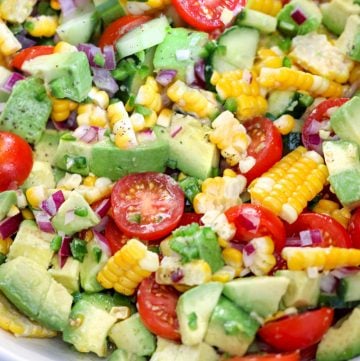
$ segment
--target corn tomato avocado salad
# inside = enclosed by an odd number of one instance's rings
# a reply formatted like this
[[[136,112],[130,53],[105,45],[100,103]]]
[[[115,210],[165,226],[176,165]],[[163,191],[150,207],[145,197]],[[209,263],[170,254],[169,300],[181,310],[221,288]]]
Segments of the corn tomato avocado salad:
[[[0,0],[0,327],[18,337],[48,338],[58,336],[77,352],[92,353],[112,361],[188,361],[295,360],[344,361],[360,355],[360,94],[360,2],[356,0],[271,0],[143,0]]]

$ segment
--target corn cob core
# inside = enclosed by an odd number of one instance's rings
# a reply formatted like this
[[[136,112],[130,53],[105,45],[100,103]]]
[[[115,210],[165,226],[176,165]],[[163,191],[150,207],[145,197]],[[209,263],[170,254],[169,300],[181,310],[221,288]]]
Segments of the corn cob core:
[[[97,276],[98,282],[105,288],[114,288],[116,291],[125,295],[132,295],[137,287],[143,279],[147,278],[151,273],[156,271],[159,267],[159,259],[157,254],[147,250],[147,247],[141,242],[135,239],[130,239],[124,247],[123,247],[111,257]]]

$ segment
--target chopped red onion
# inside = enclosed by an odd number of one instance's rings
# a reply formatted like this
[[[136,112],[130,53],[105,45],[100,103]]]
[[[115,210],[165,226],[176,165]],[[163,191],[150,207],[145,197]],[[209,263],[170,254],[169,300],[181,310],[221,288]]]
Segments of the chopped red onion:
[[[356,267],[342,267],[340,268],[335,269],[329,273],[333,274],[332,275],[338,279],[340,279],[356,274],[360,272],[360,269]]]
[[[75,219],[75,214],[74,210],[70,210],[65,213],[64,221],[64,225],[66,225],[74,221]]]
[[[248,243],[243,249],[244,254],[245,254],[249,256],[253,254],[256,250],[253,244],[252,243]]]
[[[72,239],[71,237],[67,236],[63,236],[61,246],[58,253],[58,256],[60,268],[62,268],[65,264],[68,258],[71,254],[70,243]]]
[[[300,8],[296,8],[292,11],[291,15],[292,19],[299,25],[303,24],[307,19],[307,17],[305,13]]]
[[[249,268],[253,263],[254,261],[256,249],[252,243],[248,243],[243,249],[243,260],[245,267]]]
[[[41,209],[48,213],[50,216],[54,216],[57,212],[60,207],[64,202],[65,200],[63,192],[59,190],[54,193],[48,198],[41,203]]]
[[[36,43],[37,42],[33,40],[20,33],[16,35],[17,40],[19,41],[22,46],[22,49],[25,49],[34,46]]]
[[[11,236],[17,232],[19,228],[20,224],[22,220],[22,215],[19,211],[19,213],[13,216],[3,219],[0,223],[0,237],[1,239],[5,239]]]
[[[184,272],[179,268],[175,270],[176,271],[171,272],[170,277],[172,281],[172,282],[177,283],[179,283],[184,277]]]
[[[93,229],[99,232],[103,232],[104,231],[106,227],[108,222],[109,222],[109,216],[105,215],[107,216],[102,217],[100,221],[97,225],[93,227]]]
[[[60,5],[63,17],[65,18],[72,14],[76,10],[76,6],[73,0],[59,0]]]
[[[103,128],[101,128],[93,126],[82,125],[75,129],[73,133],[74,136],[80,140],[86,143],[93,143],[103,139],[105,130],[104,128],[103,131],[99,131]]]
[[[205,75],[205,64],[204,60],[200,59],[195,65],[194,68],[196,79],[199,81],[197,82],[202,82],[205,86],[205,80],[206,82]]]
[[[105,198],[107,199],[104,199],[93,209],[96,214],[101,218],[105,217],[110,209],[111,205],[110,198]]]
[[[250,71],[246,69],[244,69],[242,79],[245,83],[250,84],[252,81],[252,75]]]
[[[177,74],[177,70],[167,69],[169,70],[160,70],[157,75],[156,77],[156,81],[161,85],[164,86],[164,87],[169,85],[175,78]]]
[[[111,256],[111,252],[110,247],[108,241],[104,235],[94,229],[93,228],[94,240],[101,249],[107,256]]]
[[[288,247],[301,247],[302,245],[302,243],[299,237],[293,236],[295,237],[288,237],[286,240],[285,246]]]
[[[108,70],[112,70],[116,68],[116,62],[114,49],[112,45],[107,45],[103,47],[103,54],[105,59],[105,63],[104,68]]]
[[[156,135],[154,131],[150,129],[147,129],[137,133],[137,139],[139,143],[149,142],[150,141],[155,141],[156,139]]]
[[[40,230],[47,233],[55,233],[55,231],[51,223],[49,214],[44,211],[33,211],[36,222]]]
[[[253,210],[252,210],[248,209],[246,213],[240,214],[237,217],[239,224],[247,230],[256,232],[258,230],[260,223],[260,218],[258,213],[255,209]]]
[[[101,54],[101,49],[92,44],[88,43],[81,43],[77,45],[77,49],[80,51],[85,53],[88,59],[90,66],[95,67],[97,67],[97,64],[96,64],[94,59],[96,55],[97,54]]]
[[[321,244],[323,239],[322,238],[322,234],[320,230],[318,229],[309,229],[311,230],[306,230],[299,232],[299,235],[302,247],[309,246],[315,246]]]
[[[182,129],[182,126],[180,125],[175,125],[171,127],[170,131],[170,135],[173,139]]]
[[[3,85],[2,86],[2,90],[9,93],[11,92],[15,84],[19,81],[24,79],[25,78],[22,74],[15,72],[13,72],[7,79]]]
[[[109,93],[110,96],[113,96],[119,89],[119,87],[109,71],[105,69],[92,67],[93,76],[93,80],[96,86],[100,89],[104,90]]]
[[[326,275],[321,277],[320,280],[320,288],[323,292],[328,293],[334,293],[336,289],[337,283],[338,283],[336,278],[330,273]]]
[[[69,118],[67,120],[60,122],[52,121],[52,123],[57,130],[72,130],[76,129],[77,125],[77,121],[76,120],[77,116],[77,112],[76,111],[72,111],[70,114]]]

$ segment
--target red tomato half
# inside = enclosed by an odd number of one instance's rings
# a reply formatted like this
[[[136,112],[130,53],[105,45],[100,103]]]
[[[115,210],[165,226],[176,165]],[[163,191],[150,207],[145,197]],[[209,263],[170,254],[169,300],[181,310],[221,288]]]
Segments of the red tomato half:
[[[151,276],[143,281],[142,281],[137,293],[137,308],[141,318],[146,327],[152,332],[158,336],[168,339],[175,340],[180,340],[179,326],[176,311],[176,307],[179,296],[179,294],[172,286],[160,285],[155,282],[154,276]]]
[[[35,46],[24,49],[15,55],[11,62],[11,66],[19,70],[21,70],[22,66],[25,61],[30,60],[39,56],[44,55],[49,55],[53,53],[54,51],[54,47],[49,45],[37,45],[39,46]]]
[[[321,244],[316,246],[326,247],[331,246],[350,248],[352,244],[351,240],[346,230],[341,224],[331,217],[325,214],[311,213],[301,213],[298,218],[293,224],[289,224],[285,223],[287,237],[294,237],[298,236],[301,231],[308,230],[320,230],[323,240]]]
[[[150,172],[127,175],[119,180],[114,186],[111,197],[111,202],[113,210],[113,217],[118,227],[129,237],[137,237],[143,240],[157,240],[168,235],[178,224],[184,211],[184,195],[182,190],[175,180],[166,174]]]
[[[247,179],[249,184],[254,179],[260,176],[277,162],[281,159],[283,148],[281,135],[273,123],[268,118],[258,117],[244,123],[244,125],[251,140],[251,142],[247,150],[248,155],[254,157],[256,161],[255,165],[247,172],[243,174]]]
[[[348,228],[348,233],[352,242],[352,246],[355,248],[360,248],[360,208],[358,208],[352,216],[349,223]]]
[[[189,224],[194,223],[202,224],[201,219],[201,217],[204,215],[191,212],[184,212],[179,222],[178,226],[184,226]]]
[[[32,149],[24,139],[15,134],[7,132],[0,132],[0,192],[11,188],[15,188],[23,183],[29,175],[33,165]]]
[[[243,204],[229,208],[225,213],[225,214],[230,223],[234,223],[236,227],[235,239],[239,241],[249,241],[257,237],[266,236],[270,236],[274,242],[276,251],[281,251],[285,244],[286,234],[284,224],[273,212],[259,205],[247,204]]]
[[[300,356],[299,352],[292,352],[294,353],[280,354],[270,354],[256,355],[252,355],[241,357],[234,357],[230,359],[227,359],[227,361],[300,361]]]
[[[234,13],[234,15],[238,14],[245,5],[246,0],[200,0],[196,1],[192,0],[172,0],[172,3],[179,14],[188,24],[197,29],[205,31],[212,31],[219,28],[223,28],[228,24],[224,24],[221,18],[224,9],[228,9]]]
[[[258,334],[264,341],[276,349],[280,351],[290,352],[306,348],[319,342],[332,323],[334,314],[334,309],[324,307],[320,309],[306,312],[268,323],[261,327]]]
[[[102,48],[107,45],[113,45],[124,35],[130,31],[134,29],[140,25],[152,19],[151,17],[144,15],[134,16],[136,15],[126,15],[116,20],[107,26],[100,37],[98,45]]]
[[[322,126],[326,128],[330,118],[330,113],[329,115],[328,110],[335,107],[339,107],[349,100],[348,98],[340,98],[336,99],[328,99],[322,102],[314,108],[307,118],[302,129],[302,141],[305,147],[310,150],[314,150],[321,154],[322,154],[322,140],[319,134],[319,130],[320,130]]]
[[[114,254],[125,245],[130,238],[125,235],[117,226],[116,224],[110,216],[107,225],[106,223],[105,232],[105,238],[108,240],[109,244],[112,254]]]

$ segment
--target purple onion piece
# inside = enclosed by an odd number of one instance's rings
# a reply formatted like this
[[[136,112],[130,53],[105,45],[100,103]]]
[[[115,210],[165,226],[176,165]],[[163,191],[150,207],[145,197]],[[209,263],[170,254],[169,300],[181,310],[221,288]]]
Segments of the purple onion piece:
[[[40,230],[47,233],[55,233],[55,231],[52,225],[50,220],[50,216],[44,211],[33,211],[34,216],[37,224]]]
[[[299,25],[303,24],[307,19],[307,17],[305,13],[299,8],[295,8],[293,12],[291,14],[292,19]]]
[[[246,254],[248,256],[252,255],[256,250],[253,244],[252,243],[248,243],[243,249],[244,254]]]
[[[330,272],[329,274],[325,275],[323,275],[320,279],[320,290],[324,292],[330,294],[335,292],[337,287],[338,281]]]
[[[104,253],[105,254],[110,257],[111,253],[110,247],[108,241],[104,235],[94,229],[93,228],[94,240]]]
[[[177,74],[177,70],[167,69],[169,70],[160,70],[157,75],[156,77],[156,81],[161,85],[164,86],[164,87],[169,85],[175,78]]]
[[[113,96],[119,89],[119,87],[109,71],[105,69],[92,67],[93,76],[93,80],[96,86],[100,89],[105,91],[109,93],[110,96]]]
[[[175,270],[176,271],[171,272],[170,277],[172,281],[172,282],[177,283],[178,283],[184,278],[184,274],[182,270],[179,268]]]
[[[41,203],[41,209],[43,210],[51,216],[54,216],[57,212],[60,207],[64,202],[65,200],[63,192],[59,190],[54,193],[48,198]]]
[[[259,215],[256,210],[250,210],[250,209],[244,214],[239,214],[237,218],[239,223],[245,228],[249,231],[254,231],[255,233],[258,229],[260,224],[260,219]]]
[[[108,217],[107,215],[103,217],[97,225],[93,227],[93,229],[99,232],[103,232],[105,229],[109,221],[109,215]]]
[[[170,130],[170,135],[173,139],[182,129],[182,126],[180,125],[175,125],[177,126],[173,126]]]
[[[101,49],[92,44],[88,43],[81,43],[77,45],[77,49],[85,53],[88,59],[90,66],[95,67],[97,67],[97,65],[94,60],[96,54],[101,54]]]
[[[330,272],[332,275],[338,279],[341,279],[355,274],[359,272],[360,270],[358,267],[340,267],[342,268],[338,268]]]
[[[77,126],[77,122],[76,120],[77,116],[77,112],[76,111],[72,111],[70,114],[69,118],[67,120],[60,122],[52,121],[52,123],[56,129],[60,131],[63,130],[75,130]]]
[[[94,212],[101,218],[105,217],[110,209],[111,205],[110,198],[105,198],[107,199],[103,199],[94,209]]]
[[[68,258],[71,254],[70,243],[72,239],[71,237],[67,236],[63,236],[62,241],[62,243],[60,249],[58,253],[60,267],[62,268],[65,264]]]
[[[205,64],[204,60],[199,60],[195,65],[194,69],[196,82],[201,88],[205,88],[206,84],[205,73]]]
[[[73,0],[59,0],[60,5],[62,13],[62,14],[65,18],[72,14],[76,10],[76,6]]]
[[[116,68],[116,64],[115,53],[114,49],[112,45],[108,45],[103,48],[103,54],[105,59],[105,63],[104,68],[108,70],[113,70]]]
[[[137,133],[137,138],[140,144],[141,143],[146,142],[150,142],[156,140],[156,135],[154,131],[150,129],[146,129],[146,130],[141,131]]]
[[[22,34],[17,34],[16,37],[18,41],[19,41],[22,46],[22,49],[25,49],[33,46],[36,45],[36,41],[30,39],[24,35]]]
[[[22,74],[15,72],[13,72],[7,79],[3,85],[1,89],[9,93],[11,92],[15,84],[19,81],[24,79],[25,78]]]
[[[19,213],[15,215],[4,219],[0,222],[0,238],[5,239],[11,236],[17,232],[19,228],[20,224],[22,220],[22,215],[23,214]]]

